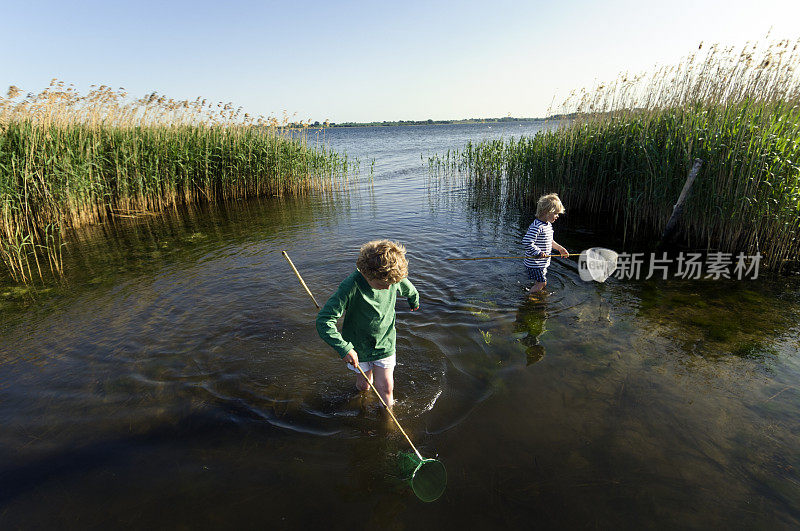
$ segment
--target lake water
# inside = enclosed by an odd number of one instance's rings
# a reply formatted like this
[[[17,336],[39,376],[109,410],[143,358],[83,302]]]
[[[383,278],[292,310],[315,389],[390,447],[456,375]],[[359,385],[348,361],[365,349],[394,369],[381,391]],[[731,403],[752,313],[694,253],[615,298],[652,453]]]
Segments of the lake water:
[[[796,276],[747,280],[581,280],[573,261],[552,260],[546,301],[527,301],[525,272],[519,260],[447,261],[451,258],[516,254],[532,215],[474,197],[458,178],[437,179],[428,172],[427,155],[462,147],[466,141],[533,134],[540,123],[334,129],[326,132],[326,142],[361,160],[362,175],[346,190],[323,197],[250,201],[126,222],[115,228],[112,245],[90,238],[67,255],[68,280],[37,295],[7,285],[0,294],[0,528],[364,528],[377,529],[583,527],[797,528],[800,524],[800,285]],[[420,503],[399,476],[396,455],[409,447],[370,395],[354,395],[352,374],[314,331],[315,308],[280,253],[286,250],[321,305],[353,269],[360,244],[379,237],[399,240],[408,247],[411,280],[422,294],[420,313],[398,303],[397,417],[422,453],[442,460],[450,476],[446,493],[435,503]],[[572,250],[619,245],[616,239],[570,218],[569,212],[555,223],[556,239]]]

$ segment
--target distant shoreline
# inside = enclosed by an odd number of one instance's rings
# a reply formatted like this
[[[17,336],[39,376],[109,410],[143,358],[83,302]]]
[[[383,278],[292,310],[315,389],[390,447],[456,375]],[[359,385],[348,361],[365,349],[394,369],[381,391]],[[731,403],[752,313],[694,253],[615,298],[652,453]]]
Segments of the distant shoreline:
[[[514,118],[510,117],[496,118],[480,118],[453,120],[408,120],[392,121],[370,122],[353,122],[329,123],[327,124],[316,122],[307,125],[315,129],[321,127],[328,128],[369,127],[412,126],[437,125],[472,124],[523,123],[542,122],[571,117],[571,115],[558,114],[550,116],[546,118]],[[296,127],[297,124],[289,124],[289,127]]]
[[[328,127],[355,127],[398,126],[440,125],[463,124],[486,123],[532,122],[544,121],[544,118],[516,118],[507,117],[503,118],[481,118],[454,120],[407,120],[393,121],[371,122],[352,122],[330,123]]]

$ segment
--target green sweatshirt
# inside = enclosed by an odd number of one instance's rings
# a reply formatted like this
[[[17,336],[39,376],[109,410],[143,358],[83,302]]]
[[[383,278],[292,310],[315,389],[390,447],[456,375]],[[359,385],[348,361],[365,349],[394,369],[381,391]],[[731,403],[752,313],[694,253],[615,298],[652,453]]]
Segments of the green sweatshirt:
[[[316,319],[316,327],[319,334],[325,342],[332,346],[342,359],[352,348],[357,352],[359,361],[372,361],[390,356],[395,353],[396,336],[395,323],[395,304],[398,294],[406,297],[411,308],[416,310],[419,306],[419,294],[408,279],[404,279],[383,290],[373,289],[361,273],[357,270],[341,283],[335,294],[331,297],[320,311]],[[341,334],[336,327],[336,322],[344,314]]]

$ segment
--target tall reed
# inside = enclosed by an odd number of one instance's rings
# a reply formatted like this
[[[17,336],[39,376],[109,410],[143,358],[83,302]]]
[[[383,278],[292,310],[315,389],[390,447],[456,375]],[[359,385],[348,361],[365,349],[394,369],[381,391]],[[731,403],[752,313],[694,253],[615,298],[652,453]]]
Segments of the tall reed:
[[[83,95],[55,79],[42,93],[25,95],[13,85],[5,98],[0,98],[0,261],[13,279],[24,282],[50,275],[60,276],[62,267],[61,253],[65,231],[82,225],[103,222],[115,216],[133,216],[198,201],[215,202],[262,195],[302,194],[334,188],[352,166],[346,157],[330,150],[322,143],[310,143],[305,132],[308,125],[301,122],[292,130],[288,119],[253,117],[230,104],[210,103],[205,100],[177,101],[153,93],[137,100],[130,100],[124,90],[100,86]]]
[[[430,160],[434,167],[465,171],[473,187],[493,195],[503,190],[504,199],[529,209],[544,192],[558,191],[570,211],[587,214],[597,222],[617,228],[626,240],[657,240],[664,228],[695,157],[705,162],[687,203],[681,228],[684,244],[727,252],[763,253],[765,265],[779,266],[800,256],[800,42],[780,41],[763,46],[749,45],[740,50],[715,46],[688,57],[679,65],[636,76],[622,76],[613,83],[572,94],[561,111],[570,118],[532,137],[469,144],[455,155]]]

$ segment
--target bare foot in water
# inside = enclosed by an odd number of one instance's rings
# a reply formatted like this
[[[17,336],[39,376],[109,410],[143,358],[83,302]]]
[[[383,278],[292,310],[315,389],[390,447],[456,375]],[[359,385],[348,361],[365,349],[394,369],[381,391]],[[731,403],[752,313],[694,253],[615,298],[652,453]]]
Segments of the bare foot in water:
[[[546,290],[542,289],[537,291],[530,291],[528,294],[528,300],[536,302],[542,302],[546,300],[549,294]]]

